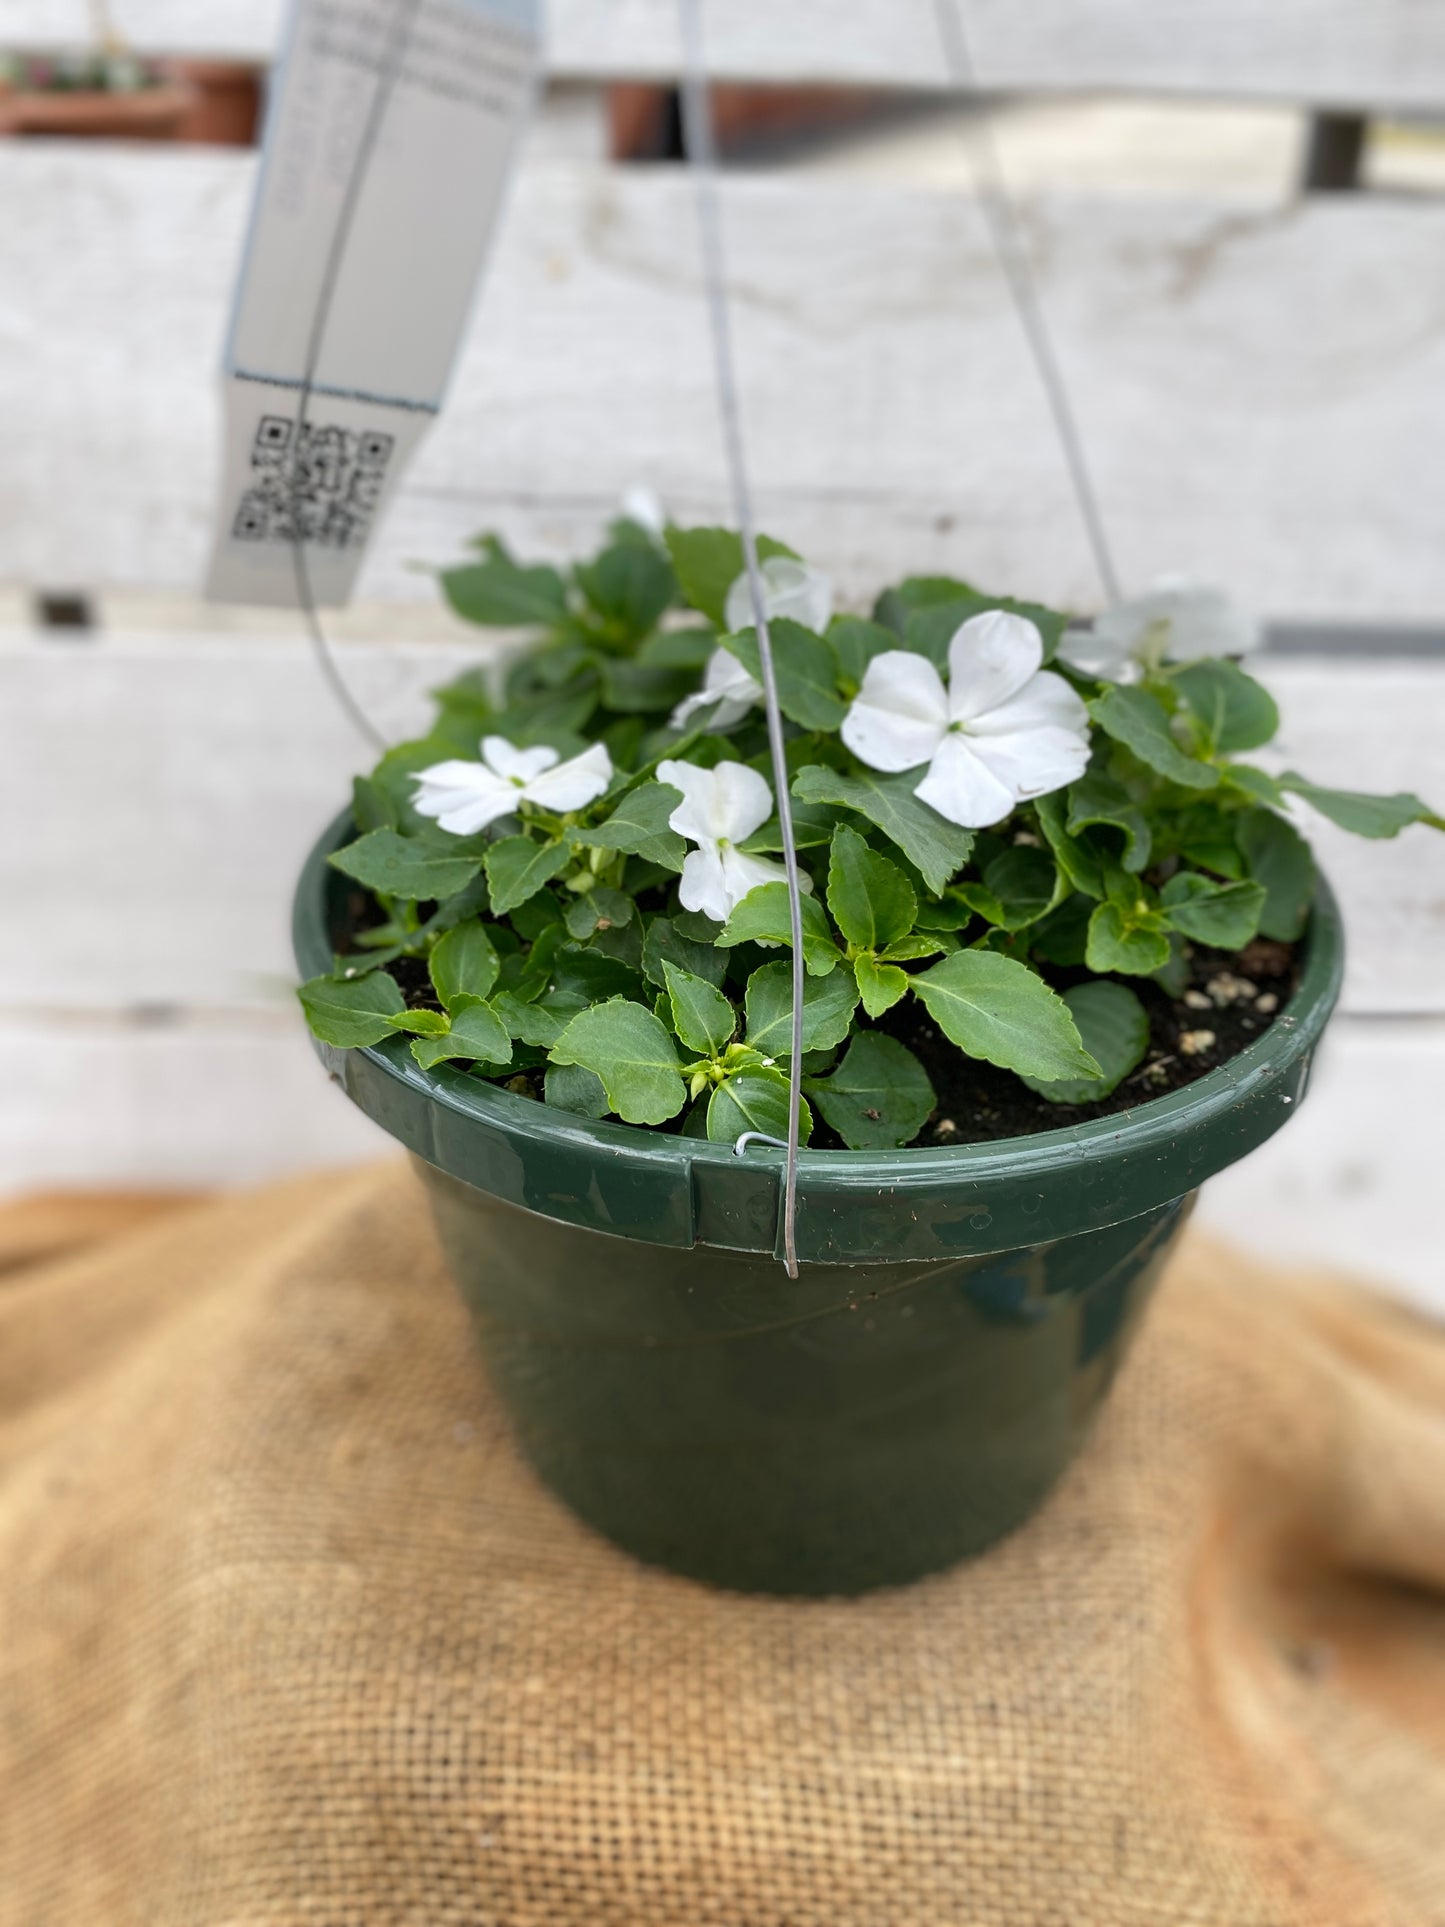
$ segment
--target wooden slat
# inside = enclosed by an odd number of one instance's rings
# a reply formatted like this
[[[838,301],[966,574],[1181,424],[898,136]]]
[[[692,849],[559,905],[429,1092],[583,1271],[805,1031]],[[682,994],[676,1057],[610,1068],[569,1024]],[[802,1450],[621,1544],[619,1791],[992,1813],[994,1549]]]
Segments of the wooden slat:
[[[1430,0],[1213,0],[1030,0],[966,0],[979,73],[988,86],[1029,91],[1116,88],[1351,105],[1435,107],[1445,92],[1445,22]],[[934,88],[940,84],[941,56],[931,0],[748,0],[717,0],[707,11],[711,64],[725,78]],[[674,0],[552,0],[548,9],[551,69],[565,76],[672,78],[679,64]],[[282,0],[125,0],[115,9],[126,32],[140,48],[266,60],[279,41]],[[0,0],[0,44],[83,45],[90,30],[85,0]]]
[[[1268,615],[1432,621],[1445,601],[1445,553],[1435,524],[1445,461],[1445,337],[1438,316],[1445,205],[1339,197],[1288,210],[1248,204],[1047,198],[1031,209],[1049,304],[1126,579],[1136,585],[1167,569],[1219,579]],[[858,591],[911,569],[947,568],[1084,607],[1098,594],[1035,381],[972,205],[890,187],[744,179],[727,192],[740,350],[757,486],[767,522]],[[196,585],[203,569],[217,460],[215,368],[253,170],[247,156],[110,152],[12,144],[0,154],[0,581],[68,587]],[[651,481],[682,517],[719,515],[726,504],[689,185],[666,170],[597,171],[557,164],[523,174],[446,412],[419,456],[362,581],[363,598],[430,595],[415,559],[447,560],[480,525],[501,525],[523,548],[565,554],[591,539],[628,484]]]
[[[139,1006],[266,1013],[289,1007],[291,968],[287,924],[290,893],[306,847],[347,797],[350,777],[370,756],[335,707],[302,643],[183,638],[16,644],[0,652],[0,818],[18,829],[0,852],[0,900],[17,907],[0,950],[0,1006],[13,1012],[125,1011]],[[1439,737],[1445,714],[1445,665],[1350,666],[1290,660],[1264,666],[1287,719],[1280,749],[1291,763],[1324,781],[1377,789],[1440,787]],[[1358,1013],[1445,1012],[1445,838],[1419,829],[1392,843],[1363,843],[1319,823],[1310,830],[1344,902],[1351,933],[1346,1007]],[[432,642],[408,646],[346,644],[343,663],[358,693],[388,735],[413,734],[429,711],[424,693],[471,658],[471,649]]]

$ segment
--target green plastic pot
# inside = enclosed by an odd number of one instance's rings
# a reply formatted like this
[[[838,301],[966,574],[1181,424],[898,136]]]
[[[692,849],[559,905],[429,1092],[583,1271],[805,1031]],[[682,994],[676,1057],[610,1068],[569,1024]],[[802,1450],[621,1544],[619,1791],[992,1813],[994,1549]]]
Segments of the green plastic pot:
[[[909,1580],[985,1550],[1032,1514],[1078,1451],[1201,1183],[1270,1138],[1304,1097],[1312,1055],[1339,992],[1344,950],[1337,906],[1321,881],[1306,938],[1302,983],[1287,1008],[1257,1043],[1188,1088],[1117,1116],[1010,1141],[887,1152],[805,1152],[800,1159],[797,1281],[779,1263],[782,1153],[765,1146],[746,1150],[570,1116],[449,1067],[423,1073],[401,1037],[368,1050],[317,1049],[348,1096],[419,1158],[441,1239],[522,1448],[543,1479],[587,1522],[642,1559],[728,1587],[792,1594],[846,1594]],[[343,883],[325,857],[353,833],[345,815],[324,834],[303,870],[293,931],[303,977],[329,969]]]

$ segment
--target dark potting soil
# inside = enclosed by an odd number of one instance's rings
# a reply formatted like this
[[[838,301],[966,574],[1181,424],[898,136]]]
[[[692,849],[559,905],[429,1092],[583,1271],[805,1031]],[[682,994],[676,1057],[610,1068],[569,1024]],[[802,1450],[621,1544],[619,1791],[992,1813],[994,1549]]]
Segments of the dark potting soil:
[[[957,1144],[1032,1135],[1138,1109],[1147,1100],[1184,1088],[1239,1054],[1268,1029],[1296,989],[1301,968],[1295,946],[1258,937],[1240,953],[1223,952],[1197,945],[1185,947],[1190,982],[1178,999],[1148,978],[1118,978],[1140,998],[1149,1019],[1150,1037],[1145,1059],[1106,1100],[1084,1105],[1061,1105],[1038,1096],[1011,1073],[963,1055],[939,1030],[920,1001],[907,997],[875,1025],[908,1047],[924,1066],[937,1097],[936,1109],[914,1143],[920,1146]],[[405,958],[389,966],[410,1008],[439,1008],[424,961]],[[377,907],[361,889],[351,891],[338,918],[337,949],[343,954],[352,949],[355,936],[378,919]],[[542,1100],[543,1070],[525,1068],[504,1083],[514,1092]],[[1060,992],[1091,979],[1085,969],[1047,969],[1047,980]],[[811,1149],[842,1149],[844,1144],[816,1112]],[[680,1132],[683,1117],[662,1130]]]

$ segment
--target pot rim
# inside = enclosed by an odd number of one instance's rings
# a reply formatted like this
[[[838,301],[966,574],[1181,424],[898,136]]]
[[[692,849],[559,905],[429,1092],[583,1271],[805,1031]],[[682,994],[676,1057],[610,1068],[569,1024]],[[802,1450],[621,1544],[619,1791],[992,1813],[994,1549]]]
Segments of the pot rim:
[[[1299,985],[1261,1038],[1194,1083],[1125,1112],[1025,1136],[949,1146],[873,1151],[801,1151],[799,1161],[799,1257],[810,1262],[865,1263],[973,1255],[1031,1245],[1122,1221],[1186,1193],[1272,1136],[1306,1093],[1311,1057],[1339,994],[1345,961],[1338,901],[1319,872]],[[449,1064],[424,1072],[400,1035],[377,1046],[342,1050],[312,1040],[333,1077],[371,1117],[429,1163],[508,1202],[603,1232],[665,1244],[705,1244],[779,1254],[783,1153],[759,1144],[739,1157],[733,1147],[612,1121],[583,1119],[489,1084]],[[329,970],[334,956],[328,928],[328,887],[341,882],[326,860],[354,829],[349,809],[332,820],[307,857],[292,910],[294,951],[303,979]]]

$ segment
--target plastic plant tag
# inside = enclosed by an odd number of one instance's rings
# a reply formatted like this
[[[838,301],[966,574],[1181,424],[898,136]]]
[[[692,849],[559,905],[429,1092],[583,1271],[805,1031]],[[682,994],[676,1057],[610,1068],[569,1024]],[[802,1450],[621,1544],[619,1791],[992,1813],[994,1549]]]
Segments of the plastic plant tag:
[[[304,542],[306,589],[315,605],[340,606],[347,602],[378,519],[443,396],[501,204],[516,140],[533,100],[540,63],[540,0],[293,0],[286,47],[268,121],[263,159],[225,357],[225,455],[217,533],[207,588],[211,599],[295,606],[300,600],[295,534]]]

